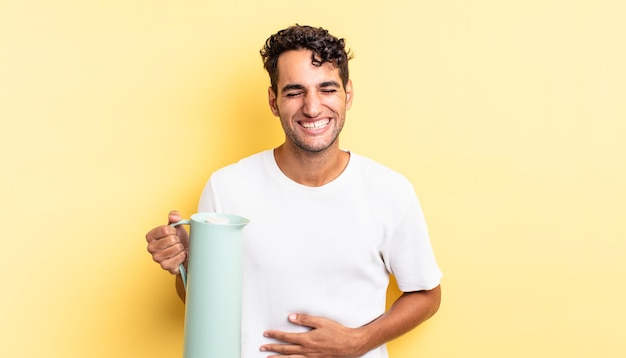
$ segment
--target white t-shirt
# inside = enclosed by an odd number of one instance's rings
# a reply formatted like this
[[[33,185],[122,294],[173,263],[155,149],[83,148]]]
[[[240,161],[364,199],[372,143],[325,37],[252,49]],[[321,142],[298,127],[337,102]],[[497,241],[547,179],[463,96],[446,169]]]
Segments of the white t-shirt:
[[[265,358],[269,353],[259,351],[259,346],[272,342],[262,332],[271,329],[300,332],[306,329],[287,322],[289,313],[303,313],[332,319],[348,327],[357,327],[367,324],[384,313],[389,274],[394,274],[400,289],[405,292],[434,289],[439,283],[442,275],[434,257],[421,207],[409,181],[399,174],[369,159],[352,153],[347,167],[338,178],[321,187],[309,187],[296,183],[284,175],[276,164],[272,150],[267,150],[216,171],[205,187],[199,205],[199,212],[215,211],[240,215],[251,220],[244,230],[242,321],[242,358]],[[383,346],[366,354],[367,358],[387,358],[387,349]]]

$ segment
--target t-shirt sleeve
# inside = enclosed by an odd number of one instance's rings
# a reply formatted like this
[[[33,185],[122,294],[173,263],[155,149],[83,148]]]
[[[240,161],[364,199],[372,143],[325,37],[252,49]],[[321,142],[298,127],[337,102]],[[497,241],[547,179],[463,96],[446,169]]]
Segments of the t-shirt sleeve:
[[[404,292],[409,292],[432,289],[440,284],[442,273],[437,263],[432,247],[424,215],[416,195],[413,193],[404,211],[400,216],[397,226],[386,241],[384,256],[387,268],[395,277],[399,288]]]
[[[215,181],[216,179],[212,176],[208,181],[205,186],[201,195],[198,206],[198,212],[219,212],[220,205],[215,189]]]

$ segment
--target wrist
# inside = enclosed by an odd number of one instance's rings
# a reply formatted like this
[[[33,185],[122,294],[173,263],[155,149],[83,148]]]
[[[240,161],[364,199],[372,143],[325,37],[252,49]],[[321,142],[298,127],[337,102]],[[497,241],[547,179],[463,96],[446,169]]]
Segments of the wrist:
[[[361,327],[355,328],[353,331],[353,348],[355,355],[355,357],[359,357],[374,349],[380,345],[376,342],[375,337],[374,331],[370,325],[366,325]]]

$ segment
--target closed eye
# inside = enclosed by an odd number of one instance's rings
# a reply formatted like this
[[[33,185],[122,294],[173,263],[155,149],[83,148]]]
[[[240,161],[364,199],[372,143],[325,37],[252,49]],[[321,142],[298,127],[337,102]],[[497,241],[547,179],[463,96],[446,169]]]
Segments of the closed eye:
[[[289,98],[293,98],[298,96],[302,94],[304,92],[290,92],[285,94],[285,97]]]
[[[339,88],[341,88],[340,84],[338,82],[334,81],[328,81],[320,84],[320,91],[325,94],[331,94],[336,93]]]
[[[283,87],[281,92],[282,92],[284,97],[291,98],[296,97],[304,93],[304,88],[302,85],[296,84],[289,84],[284,87]]]

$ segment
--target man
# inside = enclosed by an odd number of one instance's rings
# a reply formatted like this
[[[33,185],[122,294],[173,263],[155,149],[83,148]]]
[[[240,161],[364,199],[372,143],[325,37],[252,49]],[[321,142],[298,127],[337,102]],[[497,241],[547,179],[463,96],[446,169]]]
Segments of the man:
[[[269,105],[273,114],[279,118],[285,134],[285,142],[273,150],[264,151],[219,170],[212,175],[201,196],[198,212],[218,211],[238,214],[251,220],[244,231],[243,304],[242,311],[242,357],[388,357],[384,343],[409,331],[433,315],[439,308],[441,274],[433,254],[420,205],[410,183],[401,175],[375,162],[339,148],[338,138],[353,98],[353,90],[348,71],[349,52],[345,50],[344,41],[331,35],[324,29],[296,25],[280,31],[269,38],[261,52],[271,83],[268,93]],[[149,251],[162,268],[177,275],[177,266],[187,258],[188,236],[184,229],[163,225],[152,230],[146,235]],[[391,272],[403,293],[385,313],[386,290]],[[169,214],[169,222],[181,220],[180,215],[174,211]]]

